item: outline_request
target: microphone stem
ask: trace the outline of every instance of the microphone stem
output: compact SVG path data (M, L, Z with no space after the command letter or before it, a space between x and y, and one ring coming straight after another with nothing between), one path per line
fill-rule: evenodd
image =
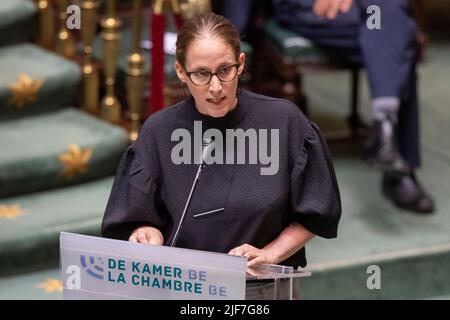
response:
M202 162L199 166L192 186L186 203L183 212L179 223L175 234L170 246L174 247L177 241L180 229L184 220L187 209L189 206L194 190L201 172L203 164L203 160Z

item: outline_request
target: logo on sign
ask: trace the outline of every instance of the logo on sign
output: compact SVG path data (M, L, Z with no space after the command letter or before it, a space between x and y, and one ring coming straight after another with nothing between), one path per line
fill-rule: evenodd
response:
M81 255L80 257L80 261L82 266L86 273L92 277L101 280L105 279L104 278L104 260L100 257Z

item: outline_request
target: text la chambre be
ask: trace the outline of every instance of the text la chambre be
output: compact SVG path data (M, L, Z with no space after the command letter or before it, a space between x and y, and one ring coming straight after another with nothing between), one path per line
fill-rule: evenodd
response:
M187 271L175 266L158 264L154 264L137 261L128 262L128 267L126 261L121 259L117 259L108 258L108 281L120 284L125 284L130 283L135 286L150 287L187 293L202 294L206 293L212 295L227 296L227 289L226 287L209 284L205 293L205 289L207 278L207 272L205 271L188 269ZM128 280L126 270L132 271L128 275Z

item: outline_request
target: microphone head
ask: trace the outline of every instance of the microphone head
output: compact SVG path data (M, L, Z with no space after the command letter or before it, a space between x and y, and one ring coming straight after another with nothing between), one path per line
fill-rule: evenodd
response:
M206 147L213 142L213 139L211 138L204 138L202 142L202 147L204 148Z
M206 160L209 159L210 159L211 153L212 148L213 150L214 144L214 140L210 138L208 139L204 138L202 142L202 163L207 163L211 162Z

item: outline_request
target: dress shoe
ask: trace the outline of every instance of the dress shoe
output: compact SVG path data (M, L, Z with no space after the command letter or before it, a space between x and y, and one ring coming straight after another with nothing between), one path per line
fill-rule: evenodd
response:
M379 121L374 121L367 140L364 147L364 157L371 166L384 171L393 171L405 173L410 171L409 166L400 154L398 147L395 122L394 120L387 117L386 119Z
M434 211L434 206L433 201L430 196L426 194L422 187L413 173L385 172L383 178L382 184L383 194L393 202L397 206L404 209L419 213L430 213Z

